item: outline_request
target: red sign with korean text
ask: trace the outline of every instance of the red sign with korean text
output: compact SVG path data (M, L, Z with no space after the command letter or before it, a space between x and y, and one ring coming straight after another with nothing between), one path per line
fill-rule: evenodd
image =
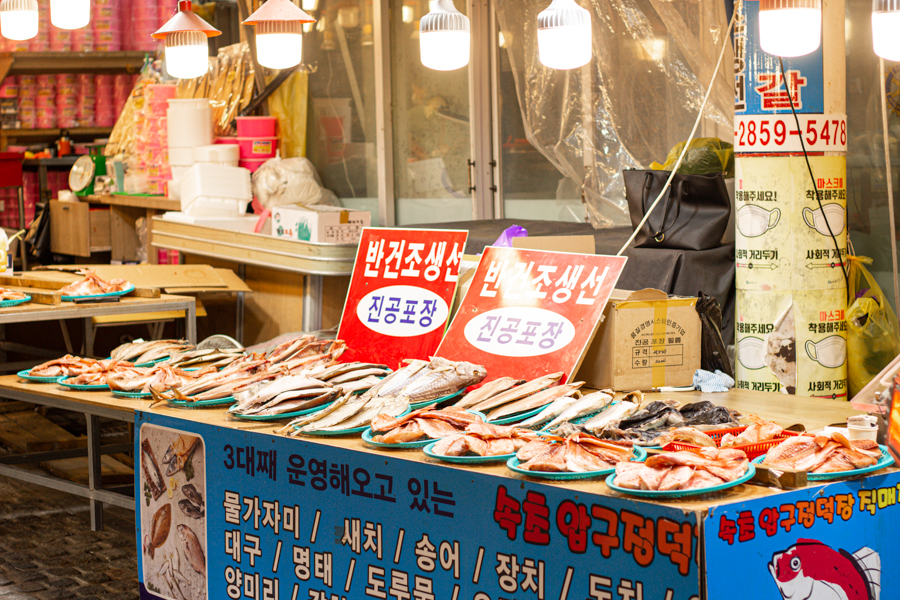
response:
M506 248L486 248L463 302L445 338L437 352L438 356L452 360L463 360L485 366L488 372L487 381L506 376L528 379L559 371L565 372L567 378L576 372L598 328L604 308L626 262L626 258Z
M350 286L341 321L338 337L347 343L348 348L341 358L343 362L362 361L383 364L396 369L403 359L429 359L434 355L446 328L457 284L460 264L468 235L467 231L365 228L362 233Z

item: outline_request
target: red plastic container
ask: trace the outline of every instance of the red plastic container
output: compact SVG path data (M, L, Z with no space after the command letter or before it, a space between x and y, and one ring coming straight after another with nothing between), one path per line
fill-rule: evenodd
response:
M276 117L236 117L237 129L237 137L242 138L271 138L276 136L276 127L277 121Z
M238 162L240 167L245 168L249 170L251 174L260 168L263 164L270 159L242 159Z
M276 156L278 137L257 137L249 138L237 137L237 142L240 147L240 154L242 159L268 159Z
M736 449L744 451L750 461L751 460L766 453L771 449L789 437L796 436L801 434L791 431L785 430L775 438L762 442L732 446L730 448ZM745 431L747 426L735 428L729 428L703 432L711 437L718 447L723 437L729 433L736 436ZM682 442L672 442L664 447L663 450L668 451L691 450L701 449L699 446Z

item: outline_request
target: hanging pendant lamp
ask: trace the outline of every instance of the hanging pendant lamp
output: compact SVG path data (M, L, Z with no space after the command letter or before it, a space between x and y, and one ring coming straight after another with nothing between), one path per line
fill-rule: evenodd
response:
M874 0L872 18L873 46L876 54L886 60L900 61L900 0Z
M420 54L422 65L435 70L446 71L462 68L469 63L470 53L470 26L469 19L455 8L452 0L431 0L429 13L421 18L419 30Z
M0 33L3 37L11 40L22 41L31 39L37 36L39 24L38 5L37 0L1 0L0 5Z
M170 76L181 79L191 79L204 75L208 70L209 59L208 38L221 35L221 32L192 12L192 4L190 0L178 0L178 11L165 25L152 35L153 38L165 40L165 56L167 72Z
M85 27L90 23L91 13L91 7L90 0L50 0L50 19L52 24L59 29L72 30L80 29Z
M806 55L818 49L821 43L822 15L821 0L760 0L759 24L760 46L767 53L783 57L796 57Z
M538 14L538 35L539 57L542 64L553 69L566 70L580 67L588 63L592 57L592 34L590 13L576 4L574 0L553 0L548 8Z
M257 59L260 65L273 69L283 69L293 67L302 61L302 27L304 23L312 23L316 20L288 0L269 0L242 24L255 26Z

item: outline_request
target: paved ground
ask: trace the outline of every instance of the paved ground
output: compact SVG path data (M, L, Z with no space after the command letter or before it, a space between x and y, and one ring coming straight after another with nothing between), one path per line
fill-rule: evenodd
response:
M89 524L88 501L68 494L20 482L0 476L0 600L47 600L66 599L89 600L106 599L126 600L139 597L137 577L135 529L135 513L114 507L105 509L105 529L101 532L91 532Z

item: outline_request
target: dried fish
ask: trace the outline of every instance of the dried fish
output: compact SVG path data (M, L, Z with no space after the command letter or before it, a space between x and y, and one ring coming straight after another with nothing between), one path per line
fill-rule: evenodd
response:
M613 402L613 396L607 393L602 392L596 392L583 396L579 401L567 408L562 412L547 425L547 429L552 429L562 423L599 412L608 407Z
M473 406L473 409L483 412L526 397L557 384L563 376L564 372L560 372L539 377L489 398Z
M468 408L519 385L526 381L510 377L501 377L485 384L476 390L468 393L454 405L461 408Z
M151 521L151 529L149 539L144 542L150 542L144 550L149 553L151 559L155 557L155 550L162 546L166 541L168 537L171 525L171 505L167 502L157 510L154 514Z
M494 410L487 415L488 422L497 420L498 419L537 408L555 400L561 397L577 393L577 390L583 386L585 382L577 382L548 388L519 400L504 405Z

